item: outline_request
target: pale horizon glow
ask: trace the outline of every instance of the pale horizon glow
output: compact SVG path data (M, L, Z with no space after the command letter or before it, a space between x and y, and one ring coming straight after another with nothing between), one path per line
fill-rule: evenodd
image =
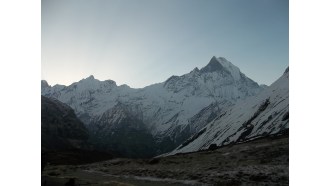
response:
M119 85L126 84L134 88L141 88L156 83L162 82L173 75L181 75L188 73L196 67L201 68L205 66L213 56L224 57L238 67L246 75L258 83L269 85L279 78L289 64L288 60L288 0L208 0L204 1L192 0L169 0L165 1L145 0L70 0L42 0L42 35L41 78L47 81L51 85L60 84L69 85L91 75L100 80L112 79Z

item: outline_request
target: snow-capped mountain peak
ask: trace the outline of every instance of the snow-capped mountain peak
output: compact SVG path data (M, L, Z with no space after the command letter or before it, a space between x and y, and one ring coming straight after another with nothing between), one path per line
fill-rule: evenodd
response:
M177 145L187 138L181 132L186 128L188 132L187 136L191 135L190 131L194 131L200 128L200 124L213 118L214 114L239 100L258 94L262 90L257 83L245 76L239 69L224 58L220 58L212 57L208 64L200 70L196 67L189 73L179 76L173 76L164 82L148 86L144 88L138 89L131 88L127 86L117 86L115 82L111 80L101 81L91 76L74 83L69 86L59 86L49 87L42 89L42 95L49 97L53 97L71 106L75 111L78 117L88 126L95 124L103 114L107 113L107 119L103 119L105 125L113 126L115 120L107 120L110 118L115 118L120 115L115 110L120 108L116 103L121 102L130 109L125 112L119 112L132 115L141 122L152 135L161 141L167 138L173 141L172 145L168 149L172 150ZM197 116L203 115L204 120L196 120ZM189 129L191 125L195 129ZM214 113L210 115L207 111ZM104 132L111 133L110 130Z
M220 58L216 58L219 63L227 70L228 70L235 80L237 81L241 79L241 74L240 69L225 58L223 57L218 57Z
M46 80L41 80L41 89L47 88L50 87L50 86Z
M90 75L90 76L85 79L95 79L93 75Z
M87 82L100 81L97 79L95 79L93 75L91 75L79 81L80 82Z
M201 71L196 67L189 73L197 73Z
M200 70L203 73L208 73L217 71L221 71L226 70L223 66L215 56L213 56L208 64Z
M287 68L282 76L276 81L257 95L249 97L245 100L240 100L235 103L235 105L228 107L216 118L210 122L203 128L193 136L169 154L183 153L196 151L209 148L211 144L220 146L258 138L269 135L273 135L287 131L289 127L289 69Z
M68 87L73 86L75 88L77 88L83 90L87 90L104 89L104 88L107 89L112 88L117 86L115 81L110 80L102 81L95 79L93 75L91 75L88 77L83 79L76 83L74 83Z
M199 71L203 73L221 72L226 74L232 76L235 81L239 81L241 79L242 75L239 68L234 65L229 61L226 58L222 57L216 58L218 57L213 56L208 64Z

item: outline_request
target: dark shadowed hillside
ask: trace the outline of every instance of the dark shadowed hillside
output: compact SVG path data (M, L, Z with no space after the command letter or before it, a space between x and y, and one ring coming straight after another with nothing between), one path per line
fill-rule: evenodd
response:
M197 152L176 155L151 159L115 159L107 161L83 165L75 165L47 166L43 174L43 183L47 182L47 186L52 185L63 185L73 178L77 185L95 185L99 186L108 185L134 185L138 186L167 185L204 185L235 186L283 186L289 184L289 142L288 133L285 133L280 136L274 136L261 138L244 143L224 146L220 148L212 150L205 150Z
M70 107L65 104L61 103L60 101L42 96L41 99L42 99L41 112L42 117L41 118L42 149L47 150L67 149L78 148L82 148L88 138L88 132L86 128L82 122L77 118L74 112Z
M41 136L42 158L42 168L48 163L53 164L77 164L88 163L112 158L113 156L107 153L95 151L93 149L87 142L89 135L87 130L83 123L77 118L74 112L70 107L63 103L57 100L48 98L42 96L41 99L41 113L42 116L41 121Z

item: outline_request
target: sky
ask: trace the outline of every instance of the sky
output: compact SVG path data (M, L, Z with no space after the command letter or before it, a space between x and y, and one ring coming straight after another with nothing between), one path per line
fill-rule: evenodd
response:
M100 80L110 79L116 81L117 85L126 84L134 88L141 88L151 84L162 82L173 75L181 75L188 73L196 67L201 68L205 66L213 56L224 57L240 68L241 72L260 84L269 85L281 76L289 63L289 13L288 0L92 0L41 0L41 79L47 80L50 85L60 84L69 85L91 75Z

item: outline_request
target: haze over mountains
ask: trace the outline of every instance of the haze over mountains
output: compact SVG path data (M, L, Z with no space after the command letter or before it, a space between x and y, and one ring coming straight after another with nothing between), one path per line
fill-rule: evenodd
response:
M218 58L212 57L208 64L201 69L195 68L190 72L181 76L172 76L163 82L138 89L133 89L126 85L117 86L115 81L110 80L100 81L91 76L67 86L61 85L49 86L45 80L41 81L42 95L56 99L70 106L75 112L77 116L86 126L90 134L90 142L100 149L118 152L128 157L150 157L171 151L176 148L172 153L183 152L189 152L207 148L211 144L222 145L263 135L278 133L288 128L288 104L288 71L281 78L269 87L261 86L246 76L234 65L223 57Z

